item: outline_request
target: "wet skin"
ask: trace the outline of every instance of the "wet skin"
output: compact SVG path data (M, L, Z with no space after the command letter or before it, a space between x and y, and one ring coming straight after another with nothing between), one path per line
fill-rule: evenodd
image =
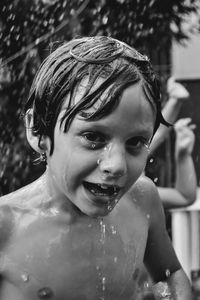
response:
M62 300L92 300L96 299L113 300L136 300L139 274L142 267L143 261L147 259L148 265L158 277L169 267L169 262L176 268L177 262L165 231L161 206L155 188L151 182L145 178L140 176L144 168L148 154L146 145L152 136L154 123L154 112L151 105L144 97L140 85L134 85L125 90L119 105L111 114L100 120L89 122L77 115L73 121L68 132L64 134L60 122L63 112L59 115L55 131L55 149L50 157L50 142L48 138L43 139L46 149L48 167L44 175L32 184L1 199L1 240L0 244L1 248L0 268L1 276L0 299L7 300L57 299ZM162 260L162 267L158 262Z
M144 95L140 84L136 84L126 89L123 93L119 104L113 112L99 120L92 121L88 121L77 115L73 121L67 133L63 133L63 129L64 125L60 128L61 119L65 111L64 108L58 117L54 135L54 150L52 156L49 155L50 149L50 142L48 138L44 140L47 156L48 166L46 174L47 180L47 189L50 196L58 199L58 202L68 204L69 208L74 205L80 209L85 214L92 217L99 216L103 216L109 214L108 207L114 208L115 202L115 198L119 199L128 190L141 174L145 166L148 153L147 145L152 136L155 122L155 113L152 106ZM93 191L97 191L99 185L105 187L111 187L111 194L99 195ZM112 192L112 188L117 190L117 196ZM103 189L100 189L99 194L104 194Z
M49 299L90 300L102 298L107 299L131 299L138 287L137 282L143 258L148 228L148 219L140 207L127 196L118 204L110 215L102 219L76 216L72 217L67 213L55 211L50 208L35 207L31 209L13 206L3 208L7 216L11 215L13 220L14 214L19 222L9 229L10 233L10 239L5 245L1 259L2 286L0 295L1 299L18 300L40 299L38 292L47 287L50 294Z

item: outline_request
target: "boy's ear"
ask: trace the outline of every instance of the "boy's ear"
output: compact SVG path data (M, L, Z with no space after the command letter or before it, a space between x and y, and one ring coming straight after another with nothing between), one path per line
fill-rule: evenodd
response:
M33 126L33 110L32 108L28 110L25 115L25 119L26 135L28 141L30 145L35 151L39 153L43 153L46 152L47 148L47 142L45 137L42 137L39 145L39 136L35 134L34 135Z

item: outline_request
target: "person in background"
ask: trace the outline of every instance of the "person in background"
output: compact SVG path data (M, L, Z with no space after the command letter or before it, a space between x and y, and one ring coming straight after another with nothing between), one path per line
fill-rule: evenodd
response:
M162 114L169 123L174 124L170 127L166 127L161 124L154 136L149 150L149 155L150 157L166 138L173 128L175 132L175 150L174 154L175 158L175 180L174 187L165 187L157 186L161 200L165 209L169 209L187 206L193 204L196 199L197 183L195 168L192 156L195 140L194 130L196 127L192 122L191 118L183 118L176 121L177 117L184 102L189 100L189 93L185 87L180 83L176 82L175 77L170 77L167 82L167 86L168 100L162 110Z
M174 77L170 77L167 82L167 89L168 99L166 103L162 109L162 113L164 117L170 124L174 124L175 120L176 121L181 108L184 103L189 100L189 93L185 87L180 83L176 82L175 78ZM167 127L161 124L154 136L152 141L151 144L149 155L152 155L154 152L166 138L166 137L169 133L171 129L171 127Z
M175 183L173 188L167 187L162 187L158 186L159 194L165 209L169 209L182 207L187 206L193 204L196 199L197 183L196 173L192 156L192 152L194 147L195 139L195 135L193 131L196 127L195 125L191 123L191 118L182 118L177 121L174 125L175 137L175 153L174 151L175 159Z

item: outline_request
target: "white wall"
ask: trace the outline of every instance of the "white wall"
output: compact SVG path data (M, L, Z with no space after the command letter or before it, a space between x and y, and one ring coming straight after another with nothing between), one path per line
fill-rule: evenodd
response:
M187 42L185 46L182 46L174 42L172 45L172 74L178 79L200 79L200 34L194 36Z
M192 27L193 31L193 34L190 34L190 40L186 41L184 46L180 45L175 42L172 43L172 55L171 59L172 63L172 74L178 79L200 79L200 33L199 29L200 7L200 1L199 4L199 14L192 14L185 18L185 23L182 25L184 30L189 33Z

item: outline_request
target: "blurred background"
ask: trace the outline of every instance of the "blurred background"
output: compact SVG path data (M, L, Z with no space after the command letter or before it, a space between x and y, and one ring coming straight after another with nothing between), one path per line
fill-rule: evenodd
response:
M59 43L79 36L106 35L114 37L128 43L150 57L156 72L160 78L162 86L162 103L165 104L167 100L166 85L167 79L172 75L188 89L191 98L183 104L178 117L190 117L197 126L195 131L196 139L193 155L199 186L200 180L200 59L200 0L194 0L73 0L0 0L0 7L0 195L6 194L34 180L44 171L45 165L33 163L35 155L26 142L23 120L21 113L29 91L31 83L39 65L44 59ZM147 172L154 182L161 186L173 186L174 176L174 167L173 156L174 138L173 131L165 141L148 161ZM193 267L189 261L185 268L190 277L191 268L195 273L194 277L198 279L199 259ZM197 247L191 251L199 251L199 242ZM171 223L168 225L169 233L171 229ZM188 239L187 244L191 244Z

